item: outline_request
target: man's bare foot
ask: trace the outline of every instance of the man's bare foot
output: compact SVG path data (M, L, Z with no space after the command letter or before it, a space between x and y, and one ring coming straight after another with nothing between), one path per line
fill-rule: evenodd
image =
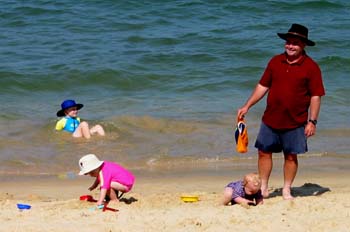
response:
M282 193L283 199L286 200L292 200L295 198L291 195L291 191L290 188L283 188Z
M268 198L269 197L269 193L268 188L263 188L262 186L261 191L263 198Z

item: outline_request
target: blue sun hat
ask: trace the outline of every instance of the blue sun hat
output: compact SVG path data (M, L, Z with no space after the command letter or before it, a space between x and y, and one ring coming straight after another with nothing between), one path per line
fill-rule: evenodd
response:
M239 139L239 135L242 135L244 130L245 130L245 123L243 121L239 121L236 126L235 131L235 140L237 145Z
M237 152L242 153L246 153L248 150L248 140L249 142L248 136L247 127L244 120L243 119L239 119L237 123L234 136L235 137L236 147Z
M78 111L79 110L83 107L83 104L76 103L74 100L66 100L62 102L61 106L61 110L57 111L56 115L59 117L61 117L65 116L65 115L64 111L69 108L73 107L77 107Z

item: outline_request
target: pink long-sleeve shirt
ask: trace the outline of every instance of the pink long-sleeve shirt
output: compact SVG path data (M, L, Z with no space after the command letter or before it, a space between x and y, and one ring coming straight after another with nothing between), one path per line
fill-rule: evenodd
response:
M130 191L134 183L135 179L134 175L119 164L107 161L104 161L102 165L101 169L99 173L99 177L100 185L102 189L110 189L111 185L111 182L117 182L128 187L128 191Z

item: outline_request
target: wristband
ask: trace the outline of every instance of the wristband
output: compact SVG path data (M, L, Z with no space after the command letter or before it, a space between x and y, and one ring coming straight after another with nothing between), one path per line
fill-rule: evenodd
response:
M314 125L316 126L317 124L317 120L315 118L314 120L310 119L307 121L310 122Z

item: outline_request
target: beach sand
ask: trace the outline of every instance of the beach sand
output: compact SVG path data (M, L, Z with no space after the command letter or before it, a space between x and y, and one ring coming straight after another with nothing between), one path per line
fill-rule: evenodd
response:
M271 198L265 199L263 205L247 208L239 205L231 206L221 206L220 202L224 186L231 181L237 180L247 172L253 171L254 167L249 167L245 170L234 172L229 167L201 168L192 167L186 171L177 169L144 172L136 171L137 182L131 192L124 195L120 203L107 205L111 208L118 210L114 212L109 210L104 211L94 209L94 203L79 200L80 195L90 194L97 198L99 191L89 192L87 189L94 179L86 176L69 178L59 178L51 176L38 177L18 176L8 176L2 177L0 196L0 219L1 231L61 231L85 231L206 231L334 231L341 232L350 231L350 187L349 182L350 174L347 157L344 163L341 159L334 163L325 161L313 166L307 159L300 161L300 168L292 190L296 198L292 200L283 200L280 194L280 189L283 183L281 161L276 162L270 181L270 188ZM192 203L183 203L179 197L183 194L199 195L200 201ZM18 211L16 203L24 203L33 206L30 210Z

